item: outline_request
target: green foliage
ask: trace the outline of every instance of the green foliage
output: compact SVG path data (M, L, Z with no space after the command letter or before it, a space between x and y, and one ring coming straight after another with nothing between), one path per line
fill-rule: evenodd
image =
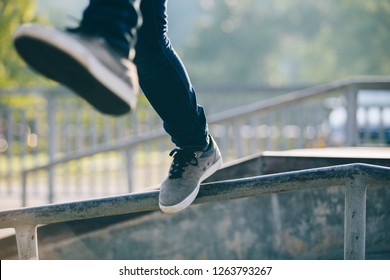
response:
M388 36L390 27L390 0L319 0L315 1L311 0L211 0L201 2L207 14L200 23L197 32L184 51L186 62L193 79L205 82L263 83L273 85L301 83L315 83L338 79L353 75L388 75L390 71L390 36Z
M198 0L204 12L197 29L181 53L193 80L204 83L253 83L277 85L324 82L353 75L388 75L390 71L390 35L390 0L384 0L251 0ZM0 0L0 87L22 87L48 85L48 80L32 72L17 55L12 44L12 35L17 26L23 22L36 21L34 0Z
M39 78L29 70L18 56L13 46L12 39L12 35L14 31L21 23L26 22L35 21L35 1L31 0L0 0L0 38L1 42L0 47L0 87L15 87L33 85L42 85L45 81Z

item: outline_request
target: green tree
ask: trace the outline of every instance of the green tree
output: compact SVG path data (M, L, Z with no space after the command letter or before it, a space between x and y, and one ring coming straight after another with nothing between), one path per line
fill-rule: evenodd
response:
M390 26L390 0L319 0L315 1L309 0L211 0L204 1L207 12L193 38L183 53L190 72L194 80L205 82L263 83L274 85L301 83L317 83L341 78L353 75L388 75L390 71L390 37L388 33Z
M268 1L248 0L241 0L239 1L202 1L207 7L209 14L203 17L198 30L183 53L183 58L189 61L188 65L192 75L196 79L206 82L240 81L252 81L265 76L267 70L264 66L265 54L270 52L276 43L277 37L275 35L274 25L270 24L270 15L262 6ZM256 74L251 70L256 69Z
M293 79L317 82L326 81L354 75L390 75L390 66L387 62L390 58L390 39L388 32L390 25L390 2L386 0L378 0L366 1L362 0L320 1L300 0L302 6L298 22L290 21L292 38L291 42L281 42L273 56L279 55L279 60L283 61L290 66L290 75ZM304 24L308 27L312 26L313 32L305 29ZM292 3L298 1L292 1L289 8L294 10ZM313 14L315 19L310 19Z
M44 83L44 80L39 78L28 69L25 64L18 56L13 46L12 39L12 35L14 31L21 23L36 20L35 11L35 1L31 0L0 0L0 38L1 42L0 47L0 87L13 87L33 85L38 85Z

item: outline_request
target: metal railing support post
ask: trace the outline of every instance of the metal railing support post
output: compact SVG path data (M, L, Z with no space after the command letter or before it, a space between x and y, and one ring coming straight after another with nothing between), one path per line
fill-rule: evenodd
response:
M134 167L133 159L134 155L134 148L130 147L129 149L125 151L126 171L128 188L128 192L130 193L134 191L134 177L135 175L133 171Z
M21 195L22 207L26 207L27 205L27 180L28 172L24 171L22 173L22 191Z
M20 225L16 227L15 228L15 232L16 238L19 257L20 260L37 260L38 258L38 253L37 230L37 226L28 224L26 225Z
M357 176L347 183L345 197L345 210L344 233L344 260L359 260L365 259L366 219L366 186L359 176Z
M47 97L47 107L48 127L49 125L48 132L48 147L49 165L47 169L48 179L47 178L48 186L48 202L53 204L54 200L54 172L55 166L51 164L54 160L56 148L56 138L55 134L56 134L55 111L55 101L50 93Z
M350 85L346 88L348 89L346 98L347 102L347 111L346 134L346 145L349 146L357 146L358 142L358 127L357 120L358 100L357 102L358 94L358 88L354 85Z
M243 146L241 132L240 127L241 129L240 120L237 121L234 121L232 124L233 128L232 129L233 135L232 135L234 143L234 146L236 150L236 157L239 158L243 157L244 152L243 151Z

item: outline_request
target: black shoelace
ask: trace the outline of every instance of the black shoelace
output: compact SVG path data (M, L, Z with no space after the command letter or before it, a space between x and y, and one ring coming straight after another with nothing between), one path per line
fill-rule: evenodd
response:
M194 166L198 166L198 161L194 152L190 152L182 149L176 148L171 151L169 155L173 157L174 158L170 171L169 178L172 179L177 179L182 177L182 174L185 170L185 166L186 168L189 164Z

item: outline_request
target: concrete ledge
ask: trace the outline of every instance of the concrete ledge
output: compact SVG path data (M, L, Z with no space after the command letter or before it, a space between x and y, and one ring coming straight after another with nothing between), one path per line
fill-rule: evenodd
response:
M330 166L360 163L383 166L390 167L390 148L356 147L340 147L338 148L302 149L283 151L267 151L238 160L227 165L206 180L205 182L209 182L268 174L273 174L283 172L302 170L312 168L317 168Z

